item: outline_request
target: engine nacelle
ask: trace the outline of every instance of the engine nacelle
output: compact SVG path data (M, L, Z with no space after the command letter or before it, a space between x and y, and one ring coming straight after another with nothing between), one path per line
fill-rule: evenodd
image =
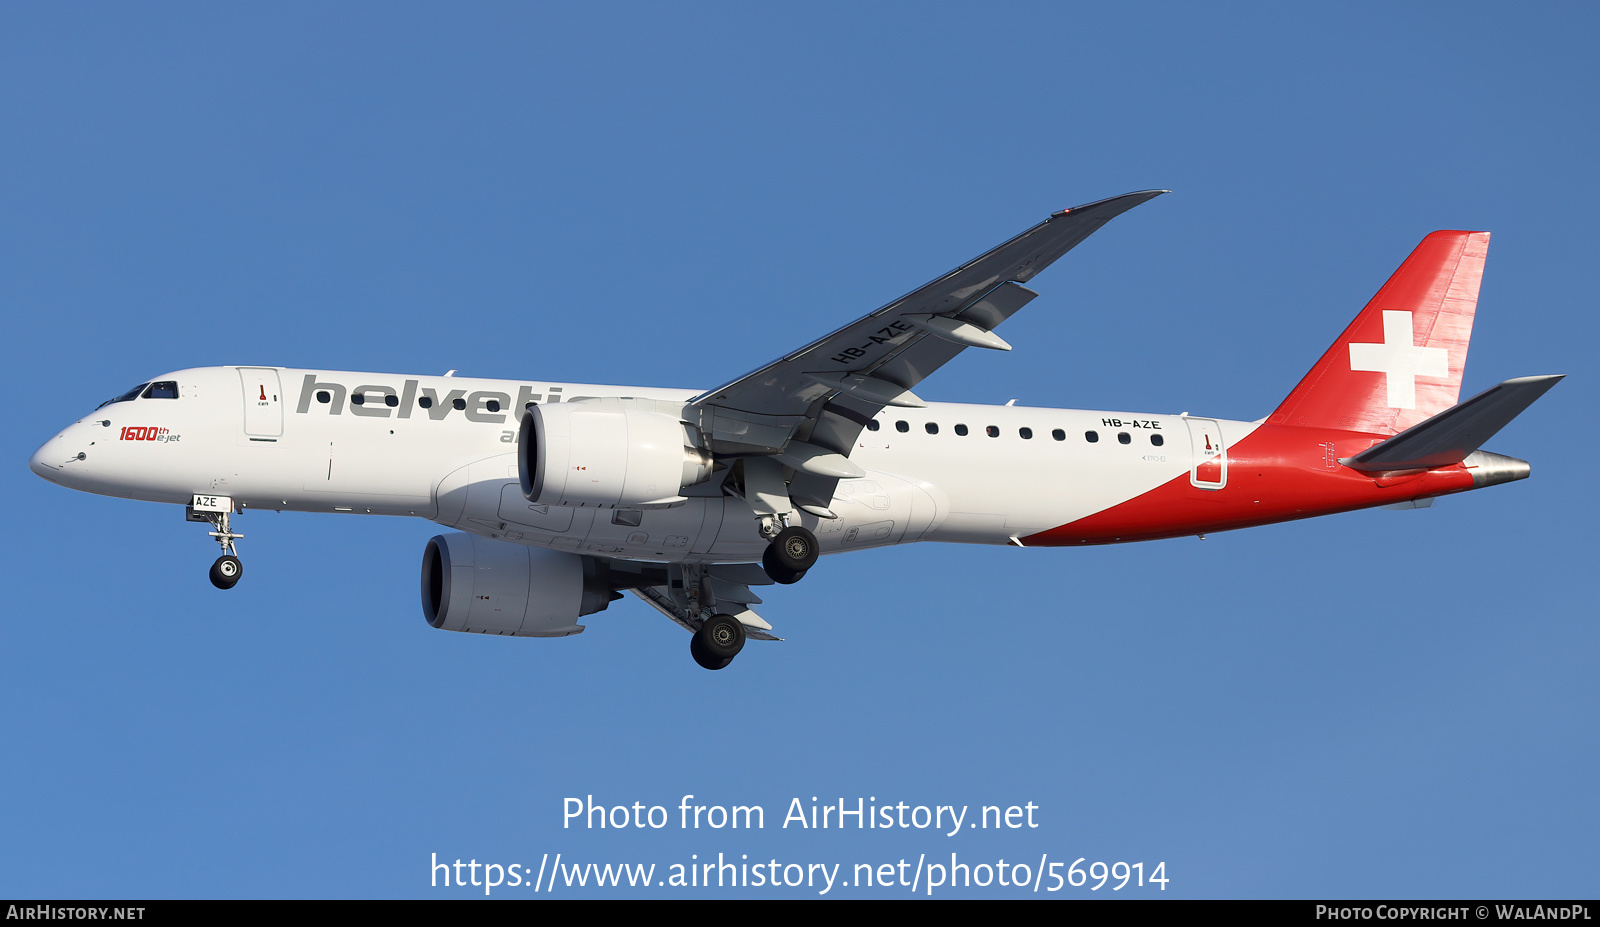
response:
M421 573L422 606L425 618L433 627L446 630L533 637L559 637L580 633L586 628L576 623L579 617L604 610L612 599L612 589L604 582L602 565L590 557L488 539L465 533L451 533L433 537L426 546Z
M698 431L673 415L616 399L532 406L522 418L518 444L518 462L522 493L533 504L610 507L661 507L683 502L682 490L711 478L713 458L699 446Z

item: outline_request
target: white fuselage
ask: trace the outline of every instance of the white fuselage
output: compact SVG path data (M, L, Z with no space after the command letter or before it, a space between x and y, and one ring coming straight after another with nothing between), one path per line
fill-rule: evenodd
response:
M551 403L612 396L685 402L698 393L686 390L257 367L214 367L177 371L158 378L178 384L178 398L142 398L106 404L40 448L32 465L44 477L71 488L147 501L186 504L196 492L229 496L239 508L418 516L468 532L529 545L631 559L677 561L746 561L759 559L766 543L747 502L719 491L715 480L681 506L641 511L530 505L520 492L516 454L517 412L527 402ZM1198 422L1231 446L1257 425L1162 415L932 403L921 409L885 409L861 435L849 458L866 471L865 478L841 481L830 506L837 519L801 516L827 553L921 540L1001 544L1077 520L1147 492L1192 469Z

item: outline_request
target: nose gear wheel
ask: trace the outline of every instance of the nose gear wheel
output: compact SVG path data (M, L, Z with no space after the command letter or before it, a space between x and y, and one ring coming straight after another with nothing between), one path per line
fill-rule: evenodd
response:
M209 577L212 584L219 589L228 589L233 587L242 576L242 563L237 557L230 555L223 555L216 560L210 569Z

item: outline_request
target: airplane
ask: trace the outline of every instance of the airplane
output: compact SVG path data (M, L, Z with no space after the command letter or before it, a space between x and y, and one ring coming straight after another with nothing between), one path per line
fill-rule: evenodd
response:
M918 289L754 371L709 391L248 366L197 368L162 374L109 400L37 449L29 467L48 481L87 492L184 506L188 520L207 523L222 552L209 571L213 585L228 590L243 576L231 518L252 509L415 516L455 529L426 542L421 570L422 612L435 629L510 636L561 637L583 632L581 620L631 592L690 633L690 654L702 668L721 670L752 640L780 640L752 607L763 602L751 587L796 583L825 555L920 541L1065 547L1191 536L1371 507L1426 507L1437 497L1527 478L1529 463L1480 447L1563 377L1556 375L1513 378L1457 403L1490 234L1474 230L1429 233L1273 413L1251 423L1190 415L924 402L912 388L967 348L1011 350L994 330L1038 295L1025 284L1113 218L1168 191L1149 189L1066 209Z

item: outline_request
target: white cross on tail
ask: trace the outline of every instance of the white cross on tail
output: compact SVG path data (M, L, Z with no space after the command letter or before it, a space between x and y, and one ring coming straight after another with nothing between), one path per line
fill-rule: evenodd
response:
M1440 378L1448 377L1448 355L1445 349L1413 345L1413 312L1384 310L1383 315L1384 343L1349 343L1351 371L1372 371L1386 374L1388 407L1413 410L1416 406L1415 377L1420 376Z

